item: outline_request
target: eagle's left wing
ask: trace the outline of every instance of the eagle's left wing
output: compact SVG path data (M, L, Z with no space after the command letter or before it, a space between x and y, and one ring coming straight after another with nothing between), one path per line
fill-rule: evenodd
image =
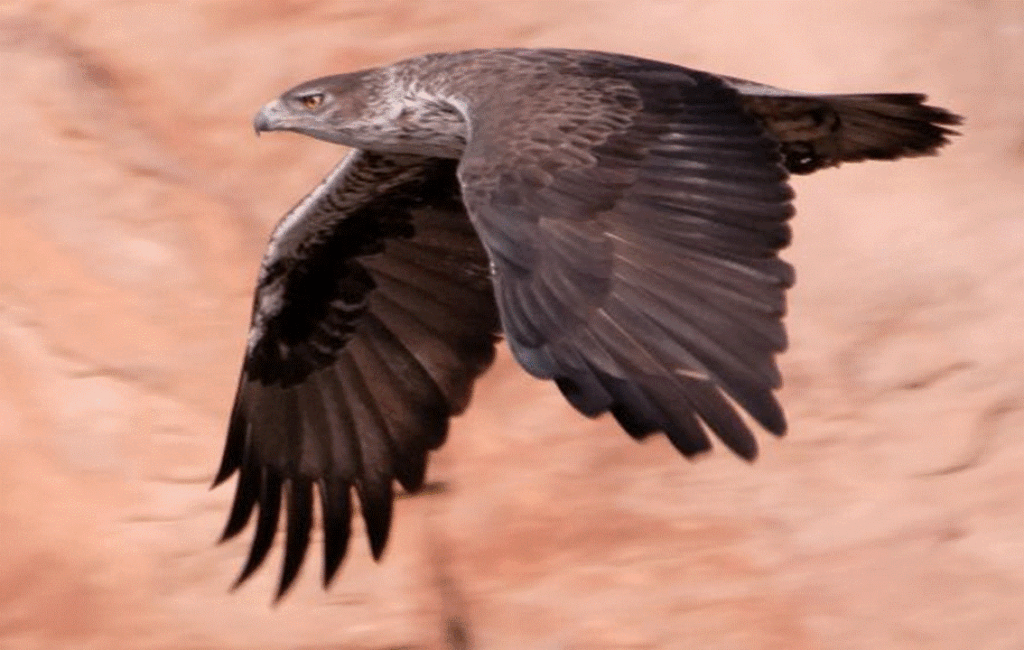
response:
M534 376L554 380L571 404L587 416L610 411L627 432L638 438L660 431L687 457L710 449L709 430L741 457L752 459L757 453L756 439L737 411L742 408L770 432L782 435L786 420L773 392L781 382L774 356L787 345L782 316L793 273L777 252L790 241L791 193L777 144L742 106L740 95L714 75L630 57L592 53L564 54L562 60L543 53L528 55L539 67L548 63L544 92L508 94L512 99L469 106L472 135L458 170L465 204L494 265L494 285L506 339L517 360Z

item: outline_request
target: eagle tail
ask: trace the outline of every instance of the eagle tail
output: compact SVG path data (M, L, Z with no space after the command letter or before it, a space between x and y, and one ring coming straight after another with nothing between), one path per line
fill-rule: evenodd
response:
M871 160L894 160L900 158L935 154L957 132L948 127L960 124L963 118L944 109L925 104L926 95L909 93L884 93L879 94L807 95L745 95L743 99L748 110L755 114L779 143L786 168L792 173L807 173L848 162Z

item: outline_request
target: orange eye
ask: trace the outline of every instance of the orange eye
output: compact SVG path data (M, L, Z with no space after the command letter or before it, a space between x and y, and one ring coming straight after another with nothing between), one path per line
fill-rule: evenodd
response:
M304 107L308 109L313 109L322 104L324 98L323 94L318 93L314 94L308 95L299 98Z

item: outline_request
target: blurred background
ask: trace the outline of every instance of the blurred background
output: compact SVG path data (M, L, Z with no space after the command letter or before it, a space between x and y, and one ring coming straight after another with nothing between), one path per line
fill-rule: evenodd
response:
M1024 646L1024 155L1024 2L995 1L405 2L252 1L173 3L7 0L0 13L0 648L375 649L459 647L460 635L479 648L1018 649ZM329 593L321 591L315 553L288 599L270 607L280 556L236 593L227 592L248 550L248 537L216 546L234 488L207 489L219 459L246 333L253 281L268 233L278 218L343 155L338 147L285 133L254 139L250 119L259 105L307 78L377 65L424 52L495 46L559 46L627 52L794 89L834 92L915 91L967 118L963 134L937 158L853 165L796 179L795 243L784 255L799 272L790 300L791 349L781 359L791 434L781 442L762 436L762 457L751 467L721 450L688 464L662 438L635 445L610 419L586 420L571 410L553 386L530 379L504 351L430 466L435 493L399 500L389 551L376 566L358 528L345 567Z

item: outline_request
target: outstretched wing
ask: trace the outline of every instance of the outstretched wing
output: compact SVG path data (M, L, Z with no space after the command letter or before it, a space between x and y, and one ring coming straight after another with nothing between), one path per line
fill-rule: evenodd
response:
M349 541L351 513L350 488L355 488L375 559L383 552L390 526L394 479L411 492L423 484L427 452L443 444L449 418L465 409L474 379L492 363L499 325L486 256L461 203L454 161L416 156L388 156L356 150L282 220L271 240L258 283L249 342L230 421L225 452L215 485L239 471L236 494L223 539L239 534L257 508L259 512L250 556L237 582L245 580L264 560L275 536L283 499L287 516L285 551L278 598L288 589L305 557L311 530L314 493L319 493L324 531L324 585L330 581L342 561Z
M469 107L473 133L459 170L466 205L495 266L495 289L506 337L518 361L533 375L554 380L574 407L589 416L608 411L636 438L661 430L687 456L709 449L708 428L744 459L756 456L757 444L730 399L771 432L784 433L784 416L771 391L781 383L773 355L787 346L783 327L784 291L793 281L792 269L776 255L789 241L790 193L777 144L744 108L739 95L718 77L656 62L592 53L583 56L546 90L517 94L511 89L505 102Z

